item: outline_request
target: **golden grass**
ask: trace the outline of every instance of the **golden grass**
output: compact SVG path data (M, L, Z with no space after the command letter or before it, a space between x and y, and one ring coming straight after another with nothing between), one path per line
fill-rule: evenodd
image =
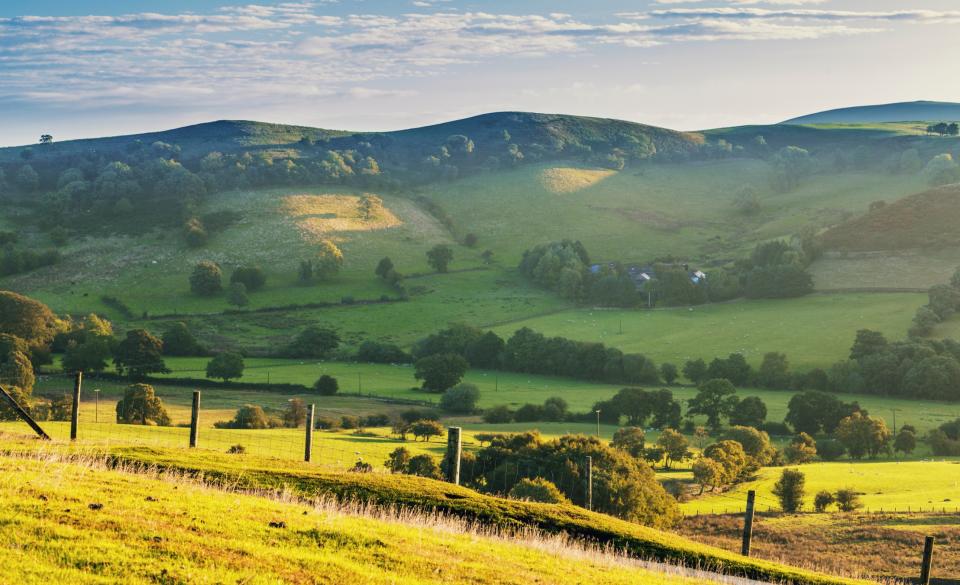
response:
M440 583L507 584L546 583L677 584L742 582L685 568L628 559L617 551L530 529L504 531L446 515L316 498L305 499L284 491L248 491L185 474L149 468L116 466L95 455L64 455L41 450L26 458L0 457L0 523L10 529L0 532L0 582L26 585L54 582L85 583L366 583L401 584Z
M360 196L333 194L300 194L283 197L280 202L280 210L282 214L293 220L302 237L309 242L324 239L336 239L336 235L346 232L355 232L379 230L400 226L403 222L385 206L372 218L363 218L359 212Z
M605 169L586 169L563 167L545 168L538 177L542 185L549 191L556 194L567 194L574 193L595 185L616 174L616 171Z

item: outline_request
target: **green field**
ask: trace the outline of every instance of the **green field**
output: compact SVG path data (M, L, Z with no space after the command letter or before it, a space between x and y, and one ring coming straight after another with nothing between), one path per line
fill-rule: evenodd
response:
M521 327L529 327L537 331L579 340L598 341L625 351L643 353L659 363L671 362L680 366L688 359L703 358L707 360L739 351L756 367L766 352L776 351L787 354L792 367L801 371L816 367L825 368L847 356L857 330L865 328L881 331L890 339L904 338L916 309L926 302L926 294L893 294L848 293L844 294L817 294L795 299L739 301L701 306L638 311L597 309L581 309L565 311L503 325L493 329L504 337Z
M821 490L834 491L845 488L851 488L858 492L866 509L875 512L883 511L960 510L960 503L956 496L960 480L960 459L940 459L935 460L915 461L879 461L818 463L789 467L805 473L806 509L811 511L813 494ZM747 490L756 490L759 509L778 508L777 500L771 491L783 468L762 468L756 481L744 482L721 494L707 494L680 505L685 513L711 514L742 511L745 505Z

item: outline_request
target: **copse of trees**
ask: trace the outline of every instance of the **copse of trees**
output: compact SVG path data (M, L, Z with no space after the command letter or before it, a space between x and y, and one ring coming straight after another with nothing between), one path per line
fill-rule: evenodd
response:
M614 397L606 401L601 401L594 404L591 411L600 411L600 419L607 424L619 424L621 419L625 419L627 424L632 426L643 427L649 423L652 427L660 429L673 428L679 428L681 420L681 406L679 401L674 398L670 390L647 391L640 388L631 387L621 389ZM592 412L586 414L586 418L591 418Z
M556 484L563 495L577 505L585 505L585 492L582 488L586 470L583 463L589 455L593 462L593 509L631 521L658 527L671 526L680 516L675 500L663 490L648 465L620 450L609 447L596 438L579 435L567 435L546 442L537 432L492 437L490 445L477 452L477 463L470 468L483 471L475 475L468 472L462 475L465 484L485 492L507 494L525 478L544 477L565 478ZM520 473L517 469L531 469L530 476Z
M805 269L812 259L803 248L802 241L800 247L796 248L781 240L758 244L744 268L746 277L744 292L748 298L782 298L802 296L813 292L813 279Z

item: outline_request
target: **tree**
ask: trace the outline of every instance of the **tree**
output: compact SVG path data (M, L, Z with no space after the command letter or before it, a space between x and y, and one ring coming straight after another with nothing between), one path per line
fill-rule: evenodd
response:
M406 471L408 474L437 480L442 479L441 469L434 458L427 454L421 454L413 457L409 460Z
M244 369L244 361L241 354L233 352L224 352L217 355L210 360L206 367L206 376L209 378L219 378L226 382L231 379L242 377Z
M86 372L101 372L107 368L108 362L112 355L111 344L112 338L103 336L87 335L85 340L77 341L70 341L64 353L61 365L64 371L71 372L81 371Z
M733 205L736 210L744 215L753 215L759 212L762 207L762 203L756 188L748 184L742 188L733 201Z
M796 146L786 146L778 151L771 161L774 170L773 187L781 192L788 192L797 188L803 179L813 171L813 164L809 151Z
M689 444L686 438L682 434L675 430L671 429L664 429L658 438L656 444L663 450L664 456L664 468L670 469L672 462L680 462L689 457Z
M883 449L887 448L891 434L882 419L862 415L860 412L856 412L841 421L836 430L835 436L844 446L852 459L860 459L867 454L874 459Z
M707 457L700 457L692 466L692 470L694 481L700 485L700 495L709 486L712 492L718 486L722 484L723 474L723 467L716 461Z
M707 380L708 369L706 364L703 359L688 360L683 367L683 374L688 380L695 384L699 384Z
M856 361L861 361L864 357L878 353L887 349L889 344L885 337L882 333L865 329L857 330L855 341L851 348L850 359Z
M483 414L483 421L489 424L499 424L512 422L514 417L513 411L506 405L498 405L485 410Z
M21 190L26 193L30 193L36 190L39 185L39 176L30 164L24 164L19 170L14 177L14 181Z
M778 498L782 511L789 513L796 513L802 508L805 489L805 475L798 470L784 469L779 479L774 485L772 492Z
M753 470L770 464L774 457L776 450L771 443L769 436L766 432L747 426L733 426L724 433L724 439L734 441L740 444L745 454L749 459L747 467Z
M53 136L49 134L42 134L40 137L39 142L42 144L49 144L53 143Z
M299 398L291 398L288 402L283 414L283 418L284 426L290 428L297 428L305 423L307 414L307 408L303 400Z
M643 429L638 427L624 427L619 429L615 432L610 446L617 449L624 451L637 458L642 458L645 450L645 433Z
M410 426L410 431L414 436L416 438L423 437L425 442L429 442L430 437L437 436L443 436L444 432L443 426L437 421L424 419L413 422Z
M904 376L902 385L906 393L911 397L941 400L955 400L960 397L960 364L954 359L945 355L935 355L923 359L911 367Z
M707 374L708 378L719 379L725 379L736 385L743 386L749 383L751 377L752 369L742 354L738 353L732 353L726 358L716 358L710 363Z
M196 338L189 330L186 323L178 322L173 324L163 333L162 340L163 354L169 356L193 356L202 355L205 351L200 345Z
M253 292L260 290L265 286L267 278L265 273L261 267L257 266L246 266L237 268L232 272L230 280L231 284L241 283L245 286L246 291Z
M722 471L721 483L725 484L732 483L742 476L746 471L750 470L748 457L740 443L733 440L722 440L707 447L703 452L703 457L710 458L720 464Z
M30 347L38 347L48 344L59 331L63 329L63 324L49 308L43 303L11 291L0 290L0 332L18 337L26 342Z
M790 444L784 450L784 455L787 461L792 464L801 464L811 462L817 454L817 443L808 433L800 432L792 439Z
M908 455L915 450L917 441L915 433L907 428L902 428L900 432L895 436L893 447L895 451Z
M247 287L241 282L234 282L230 286L227 299L230 304L239 307L243 307L249 305L249 298L247 294Z
M664 381L668 385L672 385L678 376L678 371L677 367L673 364L669 363L663 363L660 368L661 375Z
M113 360L118 372L122 375L126 375L132 379L141 379L151 373L165 373L169 372L162 358L162 341L158 339L145 330L141 329L136 329L127 332L126 336L116 347Z
M763 425L767 415L767 407L760 397L752 396L746 397L739 401L729 416L729 421L731 425L745 426L759 428Z
M411 457L411 453L406 448L401 446L396 448L389 454L387 459L384 464L387 469L392 473L405 473L408 467Z
M35 381L35 377L33 367L27 355L18 350L14 350L0 356L0 380L18 403L25 407L31 395ZM0 420L16 420L18 417L13 408L8 405L5 400L0 405Z
M688 402L688 416L700 414L707 417L707 425L715 431L721 427L723 417L728 417L738 405L739 401L736 397L736 390L733 384L728 380L715 378L702 383L699 387L697 395Z
M447 273L449 264L453 259L453 251L449 246L442 244L438 244L426 253L428 264L438 272L443 273Z
M202 296L212 296L217 294L222 291L222 272L220 267L217 263L210 261L201 261L196 264L189 279L191 291L195 294Z
M321 395L328 396L335 395L337 392L339 387L338 380L330 375L325 374L320 376L313 386L314 391Z
M762 362L757 374L757 382L761 388L778 389L784 389L788 387L790 381L788 357L782 353L770 352L765 354Z
M835 503L835 498L833 494L826 490L821 490L814 496L814 508L816 512L821 513L825 512L829 506Z
M132 384L126 388L123 398L116 404L117 423L165 426L171 425L169 416L161 401L156 395L153 387L146 384Z
M483 260L484 264L488 265L492 263L494 254L492 250L486 249L481 254L481 259Z
M317 255L312 267L312 272L313 276L322 280L330 280L339 272L343 265L344 261L344 257L342 251L331 240L323 240L319 243Z
M846 488L837 491L835 499L839 510L843 512L851 512L863 506L858 493L852 489Z
M339 346L341 340L336 330L319 326L309 326L299 333L287 349L287 353L290 357L325 358Z
M789 401L785 422L791 425L795 431L815 435L821 431L832 432L841 419L860 407L853 404L845 404L832 395L823 392L811 390L796 394Z
M532 478L522 478L518 483L513 486L508 494L510 498L517 500L553 504L570 504L569 499L551 482L541 477Z
M424 381L422 386L424 390L435 392L442 392L458 384L467 370L469 365L467 361L460 355L449 353L426 356L415 363L415 379Z
M471 232L466 234L463 241L464 245L471 248L475 247L477 244L479 239L477 235Z
M439 404L440 408L449 412L461 414L471 414L476 410L476 406L480 396L480 392L476 385L465 383L461 383L444 392L440 399Z
M394 264L389 257L383 257L379 262L375 270L375 274L382 279L386 279L388 274L394 271Z

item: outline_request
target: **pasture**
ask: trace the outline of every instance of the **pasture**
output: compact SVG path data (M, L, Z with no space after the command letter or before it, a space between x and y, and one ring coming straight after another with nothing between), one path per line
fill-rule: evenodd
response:
M846 293L842 294L817 294L794 299L770 300L745 300L692 307L667 308L650 311L607 309L573 309L497 326L493 329L503 337L522 327L528 327L546 334L586 341L599 341L627 352L643 353L658 363L670 362L680 366L687 360L701 358L708 362L715 357L739 351L756 367L765 353L773 351L786 353L792 367L802 371L816 367L824 368L847 357L857 330L866 328L881 331L891 340L905 337L916 309L927 302L926 295L917 293Z

